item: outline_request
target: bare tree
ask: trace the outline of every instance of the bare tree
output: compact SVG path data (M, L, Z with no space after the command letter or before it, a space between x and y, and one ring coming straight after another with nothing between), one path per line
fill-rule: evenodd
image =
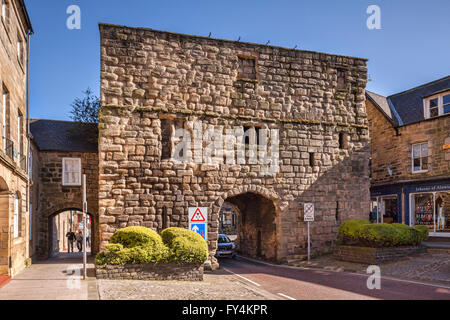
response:
M93 94L91 89L89 87L82 93L85 95L84 98L76 98L71 105L72 107L71 116L70 116L73 121L81 123L98 123L98 113L100 106L100 100L97 96Z

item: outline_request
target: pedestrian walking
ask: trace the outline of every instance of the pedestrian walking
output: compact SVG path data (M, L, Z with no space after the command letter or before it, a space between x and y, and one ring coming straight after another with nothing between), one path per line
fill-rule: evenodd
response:
M90 230L88 229L86 229L86 248L89 247L89 248L91 247L90 240Z
M76 240L76 236L74 232L72 231L68 231L70 232L67 232L66 236L68 240L68 250L69 254L71 251L73 254L73 242Z
M77 247L80 253L83 249L83 236L82 231L79 231L76 237L77 245Z

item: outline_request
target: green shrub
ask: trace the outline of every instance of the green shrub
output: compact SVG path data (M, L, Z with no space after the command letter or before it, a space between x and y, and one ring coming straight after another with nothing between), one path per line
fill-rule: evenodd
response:
M341 225L338 232L339 241L344 244L354 244L371 247L388 247L403 246L418 245L428 237L428 231L423 228L412 228L406 225L397 223L391 224L382 223L372 224L368 221L364 220L348 220Z
M105 247L108 250L106 251L113 252L117 252L123 250L123 245L119 243L108 243L110 244L106 244Z
M186 237L176 237L172 242L170 249L170 260L175 262L188 263L202 263L206 261L208 257L208 246L206 242L200 237L202 241L194 242L190 239Z
M181 228L171 227L173 228L168 228L162 231L161 236L164 243L169 249L169 257L170 261L186 263L203 263L207 258L209 253L206 241L198 234L189 230Z
M428 239L429 235L429 228L427 226L419 225L414 227L415 230L419 231L421 239L421 241L424 241Z
M105 246L106 251L97 254L95 262L98 267L102 267L106 265L142 264L149 263L175 262L184 263L203 263L207 258L209 253L206 241L198 234L189 230L180 228L171 228L167 229L162 232L163 238L153 230L143 227L128 227L117 231L112 237L110 243Z
M118 244L122 244L124 248L130 248L148 246L157 246L163 243L161 238L159 234L151 229L145 227L139 226L134 226L121 229L115 232L111 238L110 243Z
M342 223L339 228L338 231L338 236L341 242L346 243L358 242L358 233L362 226L365 225L370 224L370 221L361 219L351 219L353 220L348 220Z

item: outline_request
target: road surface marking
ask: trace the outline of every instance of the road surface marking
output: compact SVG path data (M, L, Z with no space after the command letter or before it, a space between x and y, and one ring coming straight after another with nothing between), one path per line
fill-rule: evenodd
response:
M279 295L286 298L290 300L296 300L296 299L281 293L278 293L278 295Z
M243 279L244 279L249 282L259 287L261 286L261 285L245 277L235 273L231 271L226 268L224 268L224 270Z
M237 255L241 259L269 266L297 270L305 270L318 271L327 272L338 273L368 278L368 274L364 274L358 273L345 271L327 270L311 267L306 268L302 267L297 267L285 265L272 264L270 263L241 256ZM381 279L408 283L439 288L446 289L450 289L450 286L441 285L417 281L402 279L395 278L387 276L382 276Z

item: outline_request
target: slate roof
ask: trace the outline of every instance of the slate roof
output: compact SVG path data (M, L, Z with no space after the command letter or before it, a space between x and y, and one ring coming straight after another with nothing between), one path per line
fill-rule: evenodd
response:
M56 151L79 152L98 152L98 137L97 124L80 124L75 122L54 120L34 119L30 119L30 128L33 139L40 151Z
M448 76L443 78L420 86L412 89L386 97L379 95L369 91L366 91L366 97L372 101L385 115L391 118L395 126L402 126L407 125L425 120L423 106L423 99L446 90L450 90L450 76Z

